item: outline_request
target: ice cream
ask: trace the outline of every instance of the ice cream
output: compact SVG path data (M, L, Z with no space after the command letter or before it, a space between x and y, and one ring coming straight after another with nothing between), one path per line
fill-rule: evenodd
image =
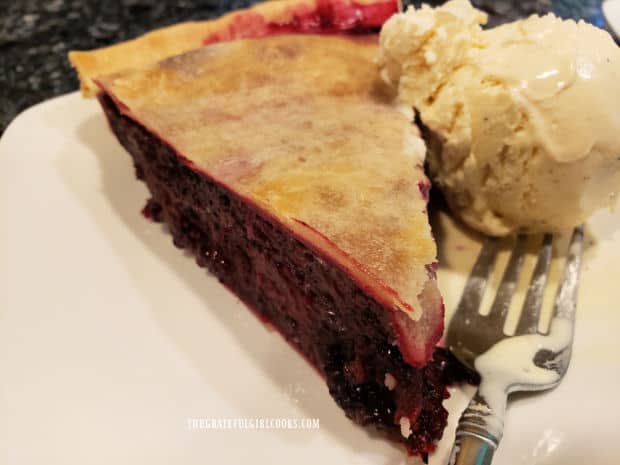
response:
M518 231L559 231L581 223L596 209L611 202L620 185L620 50L608 33L584 22L564 21L552 15L530 18L487 30L481 28L488 18L466 0L453 0L436 9L426 6L393 16L382 28L380 61L382 77L397 90L399 101L416 109L427 136L430 171L455 214L472 227L490 235L503 235Z

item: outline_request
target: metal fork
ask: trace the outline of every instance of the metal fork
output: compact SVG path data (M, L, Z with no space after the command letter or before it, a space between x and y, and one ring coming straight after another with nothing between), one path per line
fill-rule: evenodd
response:
M566 372L570 361L583 241L583 226L578 226L572 234L566 263L555 300L550 328L539 332L539 319L552 256L553 235L548 234L544 236L514 337L504 334L505 321L527 251L527 236L520 234L510 257L488 316L483 316L479 312L485 289L498 252L498 240L490 238L484 244L469 278L454 316L448 328L447 341L450 349L460 361L481 375L481 382L475 395L461 417L457 428L455 443L449 460L449 465L490 465L503 433L503 421L508 395L513 392L547 390L558 385Z

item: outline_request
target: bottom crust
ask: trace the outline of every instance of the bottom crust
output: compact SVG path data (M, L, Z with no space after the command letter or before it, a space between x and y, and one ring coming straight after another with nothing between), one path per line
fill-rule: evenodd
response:
M176 246L192 251L199 265L206 267L263 319L270 322L288 342L309 360L326 380L330 394L351 419L362 425L372 425L392 440L403 444L411 454L425 456L433 450L446 425L447 413L441 402L448 397L446 386L455 382L474 381L473 375L464 368L444 349L437 348L431 361L422 368L414 368L405 362L398 348L388 310L364 292L344 271L291 234L285 227L207 176L192 169L168 146L138 123L120 113L113 100L104 93L99 98L114 133L133 158L137 177L146 183L152 196L144 210L145 217L168 224ZM403 417L409 420L411 435L403 437L400 424Z

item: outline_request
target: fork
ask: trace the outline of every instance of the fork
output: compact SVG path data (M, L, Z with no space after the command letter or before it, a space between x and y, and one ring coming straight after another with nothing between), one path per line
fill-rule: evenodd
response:
M584 232L582 224L573 230L565 266L554 302L552 319L548 329L539 331L540 314L552 256L553 236L547 233L543 238L534 271L527 291L515 333L511 336L504 333L504 324L527 252L527 235L519 235L503 275L488 316L483 316L478 312L499 248L498 240L490 237L484 244L468 280L447 333L447 342L450 349L460 361L480 374L481 381L476 393L460 418L449 465L489 465L503 435L503 422L508 395L517 391L537 391L550 389L558 385L568 369L571 353Z

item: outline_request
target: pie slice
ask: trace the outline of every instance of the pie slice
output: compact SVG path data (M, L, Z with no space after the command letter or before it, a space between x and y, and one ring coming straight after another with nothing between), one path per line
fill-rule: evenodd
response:
M397 0L281 0L260 3L251 8L233 12L213 20L183 23L155 30L135 39L92 51L73 51L69 53L69 59L77 71L80 80L82 93L90 98L99 91L93 80L95 77L130 68L139 68L171 56L185 52L208 44L245 38L255 38L287 33L355 33L378 32L383 23L398 10Z
M426 455L445 428L447 413L442 405L448 383L467 376L445 350L435 348L443 329L443 305L435 280L436 249L426 214L429 183L422 170L425 147L408 115L395 108L379 82L374 60L377 50L377 35L315 35L285 34L213 44L136 69L122 71L92 80L100 89L98 97L114 133L133 158L137 176L147 184L152 196L144 211L147 217L167 223L177 246L193 252L199 265L205 266L262 318L268 321L319 370L327 382L331 395L353 421L375 426L393 440L403 443L410 453Z

